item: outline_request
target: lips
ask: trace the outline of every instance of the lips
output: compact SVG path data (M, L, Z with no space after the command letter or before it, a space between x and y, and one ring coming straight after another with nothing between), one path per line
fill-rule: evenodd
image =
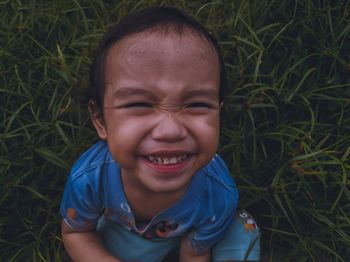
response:
M154 164L159 165L173 165L178 164L183 162L188 158L188 154L181 154L183 155L171 156L162 156L150 155L146 157L148 160Z
M172 176L176 174L180 175L187 169L193 158L193 154L186 152L178 150L179 151L163 151L153 152L144 156L145 164L153 170L158 173L165 175L167 174Z

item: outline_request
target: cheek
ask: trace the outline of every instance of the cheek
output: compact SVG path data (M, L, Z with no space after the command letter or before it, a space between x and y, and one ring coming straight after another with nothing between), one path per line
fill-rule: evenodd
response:
M212 116L195 119L192 119L190 123L193 129L197 130L199 133L203 133L203 134L207 133L207 134L212 136L213 135L218 136L219 130L219 119L218 115L214 114Z
M121 116L114 116L112 120L111 117L107 123L107 140L110 148L114 156L119 158L125 155L131 154L135 154L137 150L138 146L144 137L147 132L147 122L142 121L135 119L132 120L129 118Z
M202 148L206 148L207 151L210 151L210 153L216 152L219 136L219 119L218 115L215 114L215 115L201 119L200 118L191 121L191 131L194 136L198 139L200 144Z
M121 140L122 143L124 139L128 139L132 140L134 138L139 136L144 132L147 127L147 121L144 121L144 119L138 118L130 117L124 114L114 114L110 113L112 114L106 115L106 123L108 136L114 137L114 139Z

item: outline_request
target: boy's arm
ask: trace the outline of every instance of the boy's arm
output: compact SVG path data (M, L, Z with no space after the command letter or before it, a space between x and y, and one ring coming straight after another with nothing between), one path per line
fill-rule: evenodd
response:
M180 262L209 262L211 253L210 250L200 254L196 253L196 252L188 240L186 235L182 237L180 252L179 256L180 258Z
M62 239L66 250L72 259L74 261L95 262L93 261L116 262L122 261L113 256L103 247L101 239L98 233L92 229L92 231L77 232L73 230L63 221L62 222L61 228L62 232Z

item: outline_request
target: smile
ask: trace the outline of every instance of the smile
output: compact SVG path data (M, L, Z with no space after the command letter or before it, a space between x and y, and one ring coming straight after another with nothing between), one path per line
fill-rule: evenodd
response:
M182 163L184 161L188 158L188 154L184 154L186 155L174 156L170 157L166 156L147 156L147 159L154 164L161 165L169 165Z

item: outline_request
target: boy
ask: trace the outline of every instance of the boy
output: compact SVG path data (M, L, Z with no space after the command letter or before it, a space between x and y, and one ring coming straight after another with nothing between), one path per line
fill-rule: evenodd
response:
M175 248L179 248L179 261L198 261L259 260L258 234L255 225L245 212L240 214L242 218L235 218L238 195L236 187L223 161L216 153L219 135L219 116L224 94L224 66L216 41L200 24L174 8L150 8L125 18L106 35L97 50L90 74L89 107L92 121L101 140L82 155L73 168L66 186L61 206L62 221L62 238L67 251L74 261L160 261ZM248 219L244 225L243 218Z

